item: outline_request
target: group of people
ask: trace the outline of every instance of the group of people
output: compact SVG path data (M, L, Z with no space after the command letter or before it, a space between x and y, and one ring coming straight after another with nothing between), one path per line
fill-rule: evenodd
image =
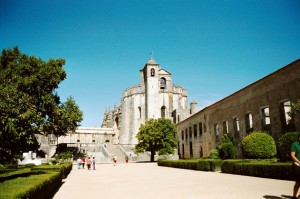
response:
M77 161L78 169L82 169L80 168L84 169L85 168L85 164L86 162L87 169L90 170L91 170L91 165L93 168L93 170L96 170L96 161L94 156L91 160L91 157L81 157L83 158L78 158Z
M113 155L112 158L114 165L115 167L117 163L117 156ZM127 158L129 157L125 156L125 163L128 164L129 159Z

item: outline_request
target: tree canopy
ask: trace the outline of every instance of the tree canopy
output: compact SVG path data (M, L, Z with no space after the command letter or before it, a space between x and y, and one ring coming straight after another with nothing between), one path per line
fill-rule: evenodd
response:
M54 134L57 136L64 135L69 131L73 131L79 125L82 120L82 113L79 108L75 103L74 99L70 97L65 103L60 103L60 98L55 91L58 87L59 83L66 78L66 73L63 68L65 61L64 59L51 59L48 61L44 61L39 58L24 54L16 47L12 49L3 50L0 56L0 163L11 161L14 156L20 154L25 151L35 151L39 146L35 134L45 134L43 135Z
M175 126L171 121L171 120L163 118L158 118L160 119L151 119L141 126L137 135L138 143L135 148L137 153L146 151L150 151L151 153L151 160L153 163L154 159L154 156L157 151L159 155L162 155L169 154L173 153L175 148L177 148L176 130Z

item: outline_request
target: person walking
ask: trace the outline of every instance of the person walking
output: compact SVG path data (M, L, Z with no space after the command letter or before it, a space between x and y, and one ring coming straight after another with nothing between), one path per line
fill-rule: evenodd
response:
M85 157L82 157L81 159L82 163L82 167L84 170L85 162Z
M117 156L113 156L114 167L115 165L116 167L117 161Z
M94 156L92 160L93 170L96 170L95 165L96 161Z
M128 158L129 157L125 156L125 160L126 166L128 163Z
M290 155L293 162L293 175L295 179L295 183L293 189L293 199L297 199L297 195L300 185L300 133L298 136L298 140L292 143L291 147L291 151Z
M91 166L92 162L90 157L88 157L87 162L87 167L89 171L91 168Z
M77 160L78 168L79 170L81 167L82 161L79 157Z

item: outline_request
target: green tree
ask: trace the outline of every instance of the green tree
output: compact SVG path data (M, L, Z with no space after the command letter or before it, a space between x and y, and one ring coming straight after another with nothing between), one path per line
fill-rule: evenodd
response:
M59 96L55 92L60 82L66 78L66 73L63 68L65 61L64 59L51 59L48 61L44 61L38 58L24 54L16 47L12 49L3 50L0 56L0 163L13 161L13 157L29 150L34 151L39 147L35 134L42 134L46 135L54 132L49 130L52 124L51 121L63 120L63 116L67 115L63 105L61 104ZM61 135L57 131L56 134Z
M289 115L292 116L296 116L300 117L300 101L299 99L296 103L292 103L291 106L291 112L289 112Z
M157 151L159 155L161 155L170 154L174 152L174 150L177 146L176 131L175 125L171 122L171 120L163 118L158 118L160 119L151 119L141 126L137 135L138 143L135 148L137 153L146 151L150 151L151 153L151 162L155 161L154 160L154 156Z

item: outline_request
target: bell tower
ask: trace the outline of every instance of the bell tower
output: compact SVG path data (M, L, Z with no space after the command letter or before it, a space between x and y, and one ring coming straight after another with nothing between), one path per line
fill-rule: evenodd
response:
M146 121L152 118L158 118L160 117L160 113L157 108L157 106L159 103L159 91L160 87L159 80L159 73L160 67L152 57L151 57L147 63L145 65L143 69L143 73L145 89L145 111Z

